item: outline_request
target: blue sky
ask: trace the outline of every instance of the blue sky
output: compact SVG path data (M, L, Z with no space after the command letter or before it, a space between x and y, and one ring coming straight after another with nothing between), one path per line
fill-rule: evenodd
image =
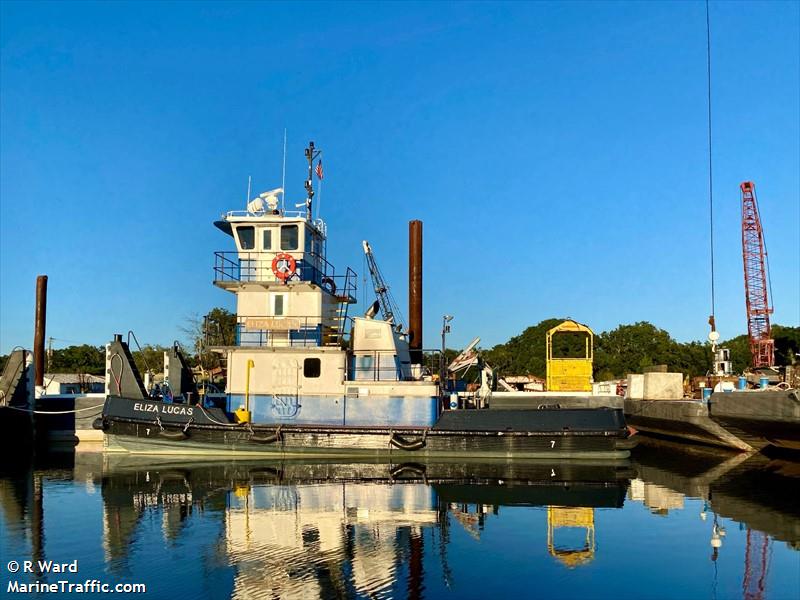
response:
M680 340L705 338L710 304L707 178L705 3L449 3L231 3L52 4L3 2L0 6L0 352L32 343L35 276L49 274L48 331L59 348L74 342L100 344L132 328L144 343L170 343L190 316L217 306L233 307L232 296L212 286L214 250L230 250L230 239L210 225L223 211L243 208L249 174L257 191L280 186L283 130L288 129L287 187L290 201L303 198L303 147L312 138L324 151L325 175L320 208L329 225L329 258L340 269L349 264L363 274L360 240L368 239L406 314L407 221L425 221L425 346L437 346L442 313L455 314L449 346L461 346L478 334L489 347L550 316L572 316L599 331L648 319ZM717 323L723 338L746 332L739 218L739 182L756 181L768 244L777 324L797 325L800 320L800 49L800 5L795 2L712 2Z

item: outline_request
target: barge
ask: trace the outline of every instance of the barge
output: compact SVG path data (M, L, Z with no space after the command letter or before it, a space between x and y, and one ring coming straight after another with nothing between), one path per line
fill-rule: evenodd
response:
M796 389L759 389L713 393L709 401L709 413L712 420L759 450L769 445L788 450L800 451L800 392Z

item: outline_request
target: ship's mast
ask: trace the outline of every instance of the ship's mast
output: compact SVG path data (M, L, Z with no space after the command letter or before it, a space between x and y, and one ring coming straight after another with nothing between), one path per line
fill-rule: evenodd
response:
M305 182L305 188L307 192L306 205L306 217L310 222L312 219L312 202L315 193L313 189L313 162L321 153L321 151L315 149L314 141L310 141L308 148L305 149L305 154L308 164L308 176Z

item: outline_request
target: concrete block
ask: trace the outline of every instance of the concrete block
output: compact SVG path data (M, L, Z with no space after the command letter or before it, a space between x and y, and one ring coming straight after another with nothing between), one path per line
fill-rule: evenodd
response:
M645 373L643 376L644 383L643 388L643 397L647 400L679 400L683 398L683 377L682 373Z
M628 374L627 394L627 398L640 400L644 398L644 375L640 374Z
M605 381L603 382L596 382L592 384L592 396L609 396L616 395L617 385L617 381Z

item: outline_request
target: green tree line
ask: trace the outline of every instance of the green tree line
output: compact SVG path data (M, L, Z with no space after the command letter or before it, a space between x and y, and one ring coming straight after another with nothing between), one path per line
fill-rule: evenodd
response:
M629 373L641 372L647 367L664 364L671 370L693 376L704 375L712 369L712 356L709 342L679 342L673 339L668 332L645 321L632 324L620 325L612 330L596 334L594 341L594 380L599 381L624 377ZM483 352L485 358L500 374L515 375L533 375L542 378L546 377L546 333L565 319L551 318L527 328L520 334ZM771 329L776 349L776 365L792 364L796 353L800 352L800 327L775 326ZM718 344L730 349L734 372L742 372L752 362L747 335L744 334ZM565 340L553 342L555 356L579 356L583 349L583 339L576 334L561 335Z
M236 315L223 308L214 308L204 317L191 317L187 319L187 325L181 328L188 341L184 353L191 366L196 366L202 362L203 367L209 369L220 365L220 355L209 351L210 346L229 346L235 344ZM46 357L45 370L49 373L77 373L97 375L105 375L105 347L83 344L50 351ZM142 374L149 370L159 374L163 369L163 353L170 347L156 344L143 345L140 349L134 344L131 350L136 366ZM8 359L8 355L0 355L0 373Z
M103 376L105 372L105 348L101 346L95 346L84 344L71 346L61 349L54 349L45 356L45 369L47 373L72 373L87 374ZM136 366L143 374L148 368L157 373L163 370L163 352L169 348L158 345L148 345L132 352ZM0 357L0 370L4 365L8 355Z
M648 366L664 364L671 370L685 373L690 376L705 375L712 367L710 344L700 342L677 342L668 332L645 321L621 325L615 329L597 334L594 340L594 377L596 381L625 377L628 373L640 372ZM546 374L546 332L565 320L560 318L549 318L529 327L506 342L482 351L484 357L501 375L532 375L544 378ZM215 307L205 318L191 318L184 332L189 339L186 354L193 366L201 362L207 370L219 364L219 355L208 351L208 346L226 346L235 344L236 315L224 309ZM53 373L83 373L103 375L105 371L105 350L103 346L77 345L51 351L46 370ZM776 365L794 364L796 354L800 352L800 328L774 325L772 331L775 346ZM132 352L137 366L143 374L147 368L159 373L163 367L163 352L168 348L160 345L147 345ZM745 333L719 344L730 349L734 372L742 372L751 362L748 337ZM580 334L563 334L554 338L554 351L557 356L581 356L584 349L584 336ZM447 357L450 361L459 352L448 349ZM0 370L8 357L0 356Z

